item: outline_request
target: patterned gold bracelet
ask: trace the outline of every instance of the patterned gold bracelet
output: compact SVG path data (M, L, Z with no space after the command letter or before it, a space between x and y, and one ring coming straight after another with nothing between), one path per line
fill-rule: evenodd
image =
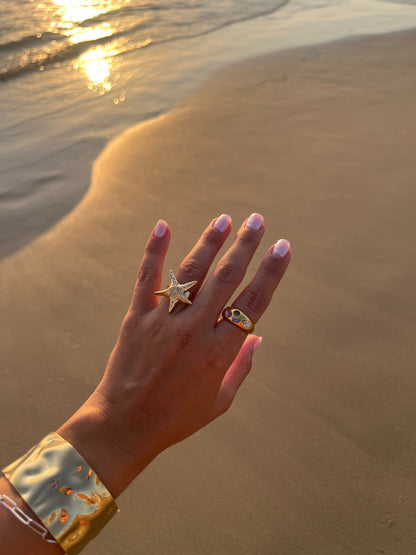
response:
M22 497L66 553L73 555L78 554L92 538L96 536L118 510L113 498L97 475L79 453L66 441L56 433L51 433L18 460L3 469L3 474Z

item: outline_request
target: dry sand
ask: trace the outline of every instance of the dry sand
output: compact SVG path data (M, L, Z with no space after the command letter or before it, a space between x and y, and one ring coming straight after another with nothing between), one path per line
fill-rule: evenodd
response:
M265 338L253 370L229 413L199 434L161 455L118 500L122 511L85 553L105 555L225 554L242 555L315 554L408 554L416 552L416 492L415 259L416 32L344 42L264 57L220 71L174 111L157 121L132 129L110 144L95 164L91 190L79 206L56 227L1 264L1 464L11 461L47 432L54 429L79 406L99 380L128 304L143 246L156 220L162 216L170 223L173 236L166 266L175 268L212 217L228 211L237 226L250 212L259 211L265 215L266 233L260 255L282 235L292 241L293 262L269 310L256 329Z

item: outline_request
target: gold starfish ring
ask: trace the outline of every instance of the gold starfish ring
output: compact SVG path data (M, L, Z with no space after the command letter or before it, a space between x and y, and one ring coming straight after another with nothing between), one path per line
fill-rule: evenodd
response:
M169 298L169 313L171 312L178 301L181 301L188 304L193 304L188 298L190 294L189 289L195 285L198 281L193 281L183 284L179 284L171 269L169 272L171 282L169 287L163 290L154 292L154 294L164 296Z

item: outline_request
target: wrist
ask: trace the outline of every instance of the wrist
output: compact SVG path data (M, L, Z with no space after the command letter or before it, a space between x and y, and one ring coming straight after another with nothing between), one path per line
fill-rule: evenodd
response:
M38 517L27 504L19 493L4 476L0 478L0 492L15 504L25 516L24 522L20 521L16 517L11 511L7 510L3 507L0 507L0 528L2 531L2 542L0 542L0 548L7 545L7 553L14 554L28 553L28 544L30 547L30 555L40 554L45 555L58 555L64 553L59 544L50 542L52 538L49 533L45 539L38 531L36 534L32 526L28 524L29 519L38 524L36 525L37 530L42 523Z
M144 452L137 457L133 457L123 445L123 435L121 431L121 427L103 404L101 397L95 392L73 416L58 429L57 433L70 443L84 458L93 469L115 499L155 457L158 453Z

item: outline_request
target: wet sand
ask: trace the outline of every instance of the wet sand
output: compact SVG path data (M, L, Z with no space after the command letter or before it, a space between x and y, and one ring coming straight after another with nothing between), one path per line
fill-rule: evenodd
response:
M1 362L1 465L17 457L43 435L59 426L84 400L100 378L130 299L136 271L146 239L157 219L165 218L172 228L172 241L165 268L176 268L210 220L223 212L231 214L235 227L254 210L264 214L267 231L251 270L267 248L281 236L292 241L293 261L270 308L256 329L264 339L252 372L229 413L192 438L162 454L119 499L121 512L85 553L105 555L218 554L246 555L411 553L415 551L416 452L415 301L415 176L416 112L414 108L416 31L375 38L365 38L267 56L221 70L168 115L130 130L108 145L94 166L91 189L78 207L54 228L0 264Z

